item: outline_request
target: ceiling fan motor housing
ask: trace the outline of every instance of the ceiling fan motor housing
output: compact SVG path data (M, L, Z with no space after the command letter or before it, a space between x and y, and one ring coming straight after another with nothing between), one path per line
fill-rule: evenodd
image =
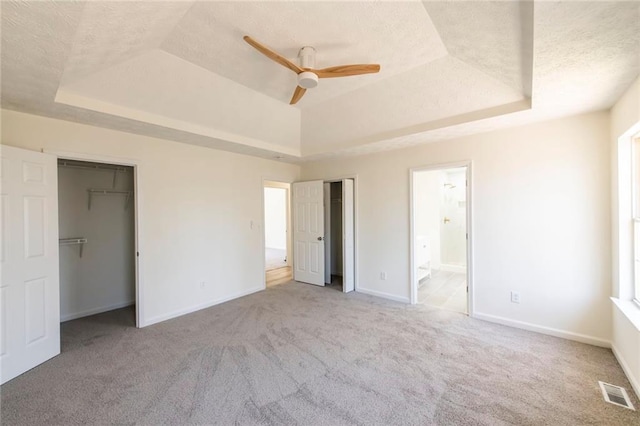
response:
M305 89L310 89L316 87L318 84L318 77L315 73L308 71L304 71L298 75L298 85Z
M301 68L306 69L311 69L315 68L315 55L316 51L313 47L307 46L300 49L298 56ZM318 76L314 73L309 71L305 71L298 74L298 85L303 88L308 89L316 87L318 84Z

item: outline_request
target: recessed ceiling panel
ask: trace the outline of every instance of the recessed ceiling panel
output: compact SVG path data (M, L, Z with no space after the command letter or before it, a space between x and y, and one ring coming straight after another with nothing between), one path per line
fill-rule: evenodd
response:
M1 71L3 108L269 158L276 154L291 160L301 155L347 155L394 148L567 115L610 108L640 72L640 4L636 1L573 2L397 1L273 1L255 2L13 1L0 1L2 28ZM293 60L301 46L312 45L317 49L317 67L369 62L382 64L380 74L323 80L294 107L287 105L296 83L294 73L267 59L241 39L247 34Z
M272 149L290 154L299 154L300 122L300 111L276 100L204 69L159 49L155 49L61 88L55 101L75 106L202 135L229 140L234 142L262 148Z
M320 103L328 99L443 57L447 52L424 7L419 1L393 2L315 2L203 2L195 4L161 46L165 50L223 76L288 104L296 84L295 74L265 57L243 41L243 35L249 35L291 60L296 60L299 49L304 46L316 47L316 68L355 63L380 63L380 74L322 80L313 93L308 93L297 106L303 108Z
M302 111L302 155L311 155L331 149L338 149L364 143L370 143L383 138L395 137L412 127L423 127L434 122L521 101L525 98L521 93L450 55L429 64L420 66L391 78L381 81Z

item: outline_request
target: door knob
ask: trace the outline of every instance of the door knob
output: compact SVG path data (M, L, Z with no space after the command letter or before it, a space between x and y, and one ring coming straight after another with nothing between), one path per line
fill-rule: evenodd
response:
M319 241L322 241L324 239L322 238L324 237L321 236L317 237L318 242Z
M444 221L443 219L444 224L446 224L450 222L450 219L448 217L444 217Z

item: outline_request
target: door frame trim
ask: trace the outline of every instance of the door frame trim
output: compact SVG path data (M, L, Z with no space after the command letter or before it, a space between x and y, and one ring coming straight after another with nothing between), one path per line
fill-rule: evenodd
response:
M58 159L63 159L114 164L133 167L134 189L134 195L133 199L134 207L134 242L135 260L134 264L135 268L135 294L136 328L142 328L147 325L145 320L144 309L145 292L142 266L144 257L140 257L139 253L143 252L144 240L143 225L143 210L140 201L142 197L143 191L142 179L140 177L143 166L141 160L129 158L119 157L97 154L44 149L43 152L49 154L57 156Z
M454 168L466 167L466 177L467 181L466 192L466 231L468 236L466 246L467 268L467 284L468 288L467 297L467 316L474 317L474 287L473 283L474 279L473 274L473 200L472 196L473 180L473 173L472 160L464 160L460 161L445 163L438 163L411 168L409 170L409 211L410 227L409 250L409 274L410 304L417 304L417 289L414 254L415 250L415 228L414 205L414 177L417 172L444 170Z

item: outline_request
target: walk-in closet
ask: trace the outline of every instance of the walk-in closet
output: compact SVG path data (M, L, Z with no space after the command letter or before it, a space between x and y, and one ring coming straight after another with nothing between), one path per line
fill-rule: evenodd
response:
M129 307L123 314L131 319L131 325L135 327L135 213L134 168L110 164L64 160L58 160L58 200L59 204L60 318L61 322L122 308Z

